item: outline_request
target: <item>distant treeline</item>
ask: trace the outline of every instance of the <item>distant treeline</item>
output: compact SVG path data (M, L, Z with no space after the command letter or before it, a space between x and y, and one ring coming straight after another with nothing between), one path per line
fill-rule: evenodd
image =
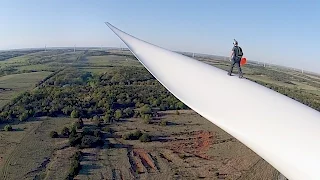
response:
M73 68L65 69L46 81L34 91L24 93L11 101L8 105L4 107L0 117L1 121L7 121L17 119L24 121L30 117L49 116L56 116L63 115L67 116L91 118L97 116L107 121L116 120L120 118L136 117L155 116L156 114L152 109L168 110L183 109L188 109L188 107L176 98L169 92L146 70L142 67L115 67L111 70L102 74L94 74Z
M17 51L18 50L14 50L12 51L6 51L0 52L0 61L2 61L12 58L28 54L38 52L41 50L27 50L21 51L23 50Z
M293 84L292 81L303 83L307 84L314 87L320 88L320 83L316 83L320 81L319 80L302 74L298 76L294 76L287 73L270 69L267 69L263 67L254 67L254 71L251 73L248 74L253 75L263 75L275 81L282 82L289 84Z
M4 76L14 74L28 73L30 72L49 71L54 72L66 66L70 66L71 63L74 63L81 60L84 55L83 51L76 52L76 55L74 52L70 52L67 50L52 50L54 51L49 51L45 52L43 51L38 53L32 54L27 55L23 57L23 61L19 61L8 64L7 63L5 67L0 67L0 76ZM39 65L45 65L43 66L37 66ZM25 70L24 67L28 67Z

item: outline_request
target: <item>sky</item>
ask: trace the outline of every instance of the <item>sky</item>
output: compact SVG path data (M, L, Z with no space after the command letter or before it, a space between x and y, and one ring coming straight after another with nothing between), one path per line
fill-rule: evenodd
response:
M319 46L320 40L319 32L320 28L320 1L312 0L303 0L299 1L291 0L271 0L267 1L245 0L238 1L232 0L97 0L93 1L85 0L56 0L52 1L46 0L19 0L2 0L0 7L0 49L33 48L46 47L70 47L74 46L115 47L126 47L121 41L103 22L108 22L120 29L138 38L167 49L225 56L230 56L234 37L239 43L247 59L299 68L316 72L320 72Z

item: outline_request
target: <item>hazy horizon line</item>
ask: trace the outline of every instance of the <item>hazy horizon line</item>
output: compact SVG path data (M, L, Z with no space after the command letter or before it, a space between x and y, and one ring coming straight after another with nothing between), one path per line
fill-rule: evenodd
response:
M42 47L24 48L5 49L0 49L0 52L10 51L29 50L39 50L43 49L44 50L46 48L47 50L50 49L55 49L62 48L69 49L74 49L74 46L49 46L49 47ZM84 48L88 48L107 49L124 49L128 50L130 49L126 47L122 47L106 46L78 46L80 47L75 46L76 48L80 48L80 49ZM263 63L263 64L276 66L283 67L290 69L296 70L297 71L301 71L302 69L300 68L292 67L284 65L277 64L264 62L260 61L251 60L247 59L250 63L250 61L256 63ZM212 54L204 53L200 53L184 51L178 51L170 50L174 52L184 53L188 53L192 54L192 53L196 54L201 55L215 56L223 58L229 58L229 57L221 55ZM311 70L305 69L302 70L305 72L307 72L319 75L317 72Z

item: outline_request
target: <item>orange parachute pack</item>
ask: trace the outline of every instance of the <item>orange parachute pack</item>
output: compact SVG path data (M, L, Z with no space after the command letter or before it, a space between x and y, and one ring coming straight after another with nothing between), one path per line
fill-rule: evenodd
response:
M240 63L241 66L245 65L247 63L247 59L244 57L242 57Z

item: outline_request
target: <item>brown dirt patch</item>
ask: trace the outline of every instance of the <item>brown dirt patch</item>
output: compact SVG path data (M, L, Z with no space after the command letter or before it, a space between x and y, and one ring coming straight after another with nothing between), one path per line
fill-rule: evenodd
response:
M210 147L213 143L214 134L208 131L204 131L200 130L202 131L195 131L191 133L188 133L189 138L182 138L175 140L171 142L171 146L168 148L176 152L185 153L189 153L202 158L206 159L210 159L210 158L206 153L209 149Z
M141 160L142 164L149 170L154 169L152 170L157 170L157 169L152 159L149 154L149 152L148 152L144 149L134 149L133 151L136 157L137 155Z
M131 156L134 158L132 158L134 161L134 166L131 166L134 168L132 168L134 172L142 173L145 172L145 168L142 163L140 158L138 156L133 150L131 153Z

